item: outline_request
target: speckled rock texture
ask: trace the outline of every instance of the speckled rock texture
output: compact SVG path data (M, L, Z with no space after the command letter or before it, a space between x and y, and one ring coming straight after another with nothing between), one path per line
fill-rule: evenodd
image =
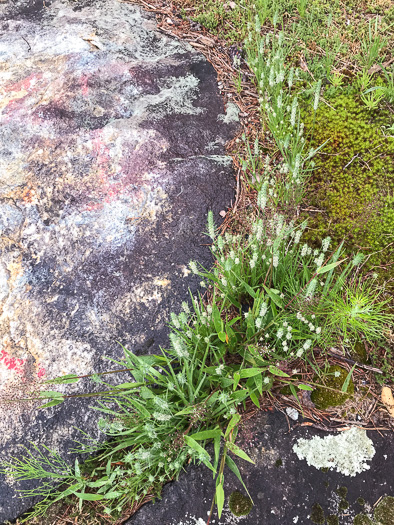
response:
M287 420L282 413L260 413L245 423L237 439L237 444L246 451L255 462L255 466L233 456L241 472L245 484L254 502L254 506L247 517L235 517L230 511L228 505L229 496L235 490L247 495L240 482L226 467L225 472L225 507L220 520L215 512L209 525L312 525L316 523L325 524L328 516L337 516L339 525L352 525L356 514L373 512L372 507L381 496L394 495L394 478L392 474L394 466L392 451L393 444L392 433L375 431L367 433L377 451L370 464L370 469L352 478L333 471L321 471L299 460L291 448L300 437L309 439L315 436L327 437L328 433ZM215 487L211 472L204 466L189 466L177 481L164 486L161 500L145 505L128 521L126 525L204 525L207 520ZM316 519L324 513L324 522ZM360 505L360 497L366 502Z
M123 355L117 340L136 353L157 351L167 343L169 311L177 311L190 286L194 293L199 285L187 269L190 258L209 266L211 260L204 232L207 212L212 208L216 221L234 197L234 176L224 145L234 135L237 124L226 119L213 67L188 45L159 33L153 18L135 6L114 0L14 0L0 2L0 307L0 457L18 454L18 445L32 441L54 447L62 453L68 450L79 427L97 437L97 412L88 409L91 401L75 400L39 413L32 404L9 404L9 400L28 396L43 380L70 373L85 374L117 367L103 357L119 358ZM0 522L14 518L32 502L16 498L13 486L3 479L0 484ZM66 393L81 392L81 386L69 385Z

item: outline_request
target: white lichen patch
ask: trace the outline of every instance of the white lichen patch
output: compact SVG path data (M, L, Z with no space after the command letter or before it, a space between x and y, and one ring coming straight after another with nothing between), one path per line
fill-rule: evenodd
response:
M218 120L222 121L223 123L228 124L235 122L239 122L239 111L240 113L239 107L235 104L231 102L227 104L226 113L225 115L219 115Z
M372 459L375 454L375 450L372 440L367 436L366 431L353 426L352 428L337 435L329 435L323 438L316 436L309 440L302 438L297 441L293 448L299 459L305 459L309 465L318 469L327 468L331 470L336 470L341 473L348 476L353 476L371 468L366 462Z
M151 94L140 97L135 107L133 118L136 120L139 116L141 119L146 116L147 109L156 120L170 114L198 115L204 110L200 107L195 107L193 104L197 97L199 89L198 88L199 82L198 78L191 74L180 77L170 77L163 80L159 94Z

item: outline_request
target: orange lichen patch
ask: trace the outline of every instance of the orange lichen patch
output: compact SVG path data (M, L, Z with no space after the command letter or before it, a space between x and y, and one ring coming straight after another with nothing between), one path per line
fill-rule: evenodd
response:
M23 191L22 196L22 201L26 204L30 204L34 205L38 204L39 201L38 196L35 189L31 187L27 186L26 186Z

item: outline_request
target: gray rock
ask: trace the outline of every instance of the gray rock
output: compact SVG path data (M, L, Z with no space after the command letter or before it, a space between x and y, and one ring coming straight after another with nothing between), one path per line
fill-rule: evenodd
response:
M113 0L82 1L66 0L17 0L0 4L0 87L2 93L0 123L0 299L1 305L0 328L0 455L3 459L20 453L19 444L44 443L65 455L77 433L75 426L100 439L96 424L98 413L88 408L93 402L76 400L40 412L32 403L9 403L11 399L28 397L46 379L69 373L84 374L116 368L104 356L120 359L123 353L116 340L137 353L154 352L167 343L169 312L179 310L180 302L186 299L189 286L195 294L199 282L186 270L190 258L208 266L212 263L204 231L208 209L213 209L216 220L234 197L233 173L224 146L236 130L237 122L226 123L224 108L216 84L216 72L203 56L186 44L159 33L152 17L134 6ZM10 480L0 481L0 521L15 518L33 502L19 499ZM88 381L84 386L69 385L63 389L69 394L93 389Z
M246 496L245 490L231 471L225 468L225 505L222 517L218 518L216 510L209 525L234 525L238 523L248 525L306 525L314 523L327 523L315 520L320 512L326 516L337 516L341 525L352 525L354 517L360 513L372 511L372 507L381 496L394 494L392 447L392 432L368 432L368 436L373 442L376 452L370 464L370 469L351 477L330 470L326 472L307 465L305 461L300 461L293 451L293 445L299 438L326 437L328 433L292 422L291 432L285 417L280 413L269 414L261 412L245 423L237 439L237 443L255 462L255 466L232 455L239 468L245 484L255 504L249 515L244 517L235 517L229 509L228 498L233 491L238 491ZM216 486L211 473L205 466L190 466L180 476L178 481L167 484L162 491L162 499L145 505L128 521L126 525L205 525ZM365 499L365 505L359 502Z

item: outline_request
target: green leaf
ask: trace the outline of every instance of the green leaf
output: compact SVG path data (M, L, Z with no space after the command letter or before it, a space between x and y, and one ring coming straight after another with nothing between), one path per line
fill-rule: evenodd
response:
M328 272L333 269L346 260L347 259L343 259L343 260L331 263L325 266L318 268L316 274L319 275Z
M55 391L42 391L40 392L39 393L39 398L50 399L52 399L63 398L63 394L61 392Z
M75 460L75 476L78 478L82 477L81 476L79 464L79 462L77 458Z
M298 403L300 403L297 395L297 391L294 385L293 384L289 384L290 390L293 395L296 399Z
M233 390L235 391L237 387L240 380L240 376L239 372L235 372L234 375L234 379Z
M140 392L140 394L141 398L146 399L150 399L154 398L154 395L149 388L145 387L141 387Z
M248 368L240 371L239 374L242 379L247 378L253 377L257 375L262 373L265 370L261 368Z
M212 307L212 314L214 322L215 329L217 333L222 332L223 328L223 323L220 316L220 313L216 304L214 303Z
M218 436L214 438L214 452L215 458L213 467L215 472L216 472L219 461L220 455L220 450L221 436Z
M230 469L236 476L243 486L248 495L252 502L253 502L251 497L242 479L242 477L239 470L237 466L233 460L229 455L226 455L225 462Z
M222 331L218 332L218 334L219 339L223 342L226 342L226 333Z
M226 327L230 327L242 318L239 316L232 319L232 320L226 323Z
M216 499L218 510L218 514L220 519L223 509L225 496L224 498L224 491L222 483L216 486Z
M110 457L106 465L106 474L109 478L111 471L112 461L112 457Z
M131 446L135 445L135 437L129 439L127 439L123 441L117 446L109 451L103 458L104 459L109 456L111 456L117 452L118 451L128 447Z
M73 492L73 494L79 498L80 500L87 501L98 501L103 499L103 496L98 494L89 494L77 492Z
M105 499L114 499L124 494L124 492L116 491L111 491L113 492L109 492L104 495Z
M235 297L231 295L226 295L227 299L238 309L242 308L240 304Z
M228 442L226 444L230 451L242 459L251 463L254 464L254 461L241 449L236 445L234 443Z
M356 364L354 364L352 368L348 374L345 380L341 389L341 391L346 393L351 379L352 378L352 374L356 366Z
M139 383L131 382L126 382L115 386L116 389L125 389L130 388L130 389L134 388L138 388L140 385Z
M80 378L74 374L66 374L68 375L61 376L54 379L45 381L44 384L68 384L77 382Z
M219 436L220 437L222 433L220 429L218 427L217 429L204 431L199 432L191 435L190 437L196 441L201 440L213 439Z
M108 483L108 479L102 480L104 479L92 482L85 483L90 488L99 488L107 484Z
M248 394L246 390L242 389L243 390L238 390L232 393L231 397L235 400L242 401L246 399Z
M197 443L194 439L189 436L184 436L184 439L188 446L200 454L203 459L203 463L211 470L215 473L215 470L209 460L209 455L207 451Z
M223 388L227 388L233 384L233 379L222 377L220 381L220 385L221 384Z
M237 338L236 334L230 326L226 325L226 333L228 337L228 339L227 343L232 344L236 343L237 342Z
M271 290L269 289L264 285L263 286L267 294L270 298L279 308L283 308L283 303L279 296Z
M141 414L147 418L150 418L150 414L148 410L143 406L143 404L132 397L130 396L128 399L128 400L138 411Z
M255 405L259 408L260 408L259 400L257 396L252 388L248 388L250 398Z
M232 270L231 270L234 275L243 285L248 293L254 298L256 298L257 295L255 291L238 275Z
M259 375L254 376L254 382L256 387L261 397L263 389L262 380L262 374L257 374Z
M241 416L237 413L233 415L226 429L225 435L225 439L227 438L231 431L239 422L241 418Z
M284 377L290 377L289 375L281 370L277 367L273 365L270 365L269 368L269 372L277 376Z
M297 385L300 390L312 391L315 389L309 385L301 384L299 384Z
M80 481L79 483L72 485L59 494L54 500L51 500L51 504L52 504L70 495L75 493L75 491L81 489L83 485Z
M191 406L189 406L180 411L175 414L177 416L182 415L186 415L191 413L194 412L195 408L195 406L193 405Z
M63 396L62 398L54 400L43 405L39 407L38 408L38 409L47 408L61 404L64 400Z

